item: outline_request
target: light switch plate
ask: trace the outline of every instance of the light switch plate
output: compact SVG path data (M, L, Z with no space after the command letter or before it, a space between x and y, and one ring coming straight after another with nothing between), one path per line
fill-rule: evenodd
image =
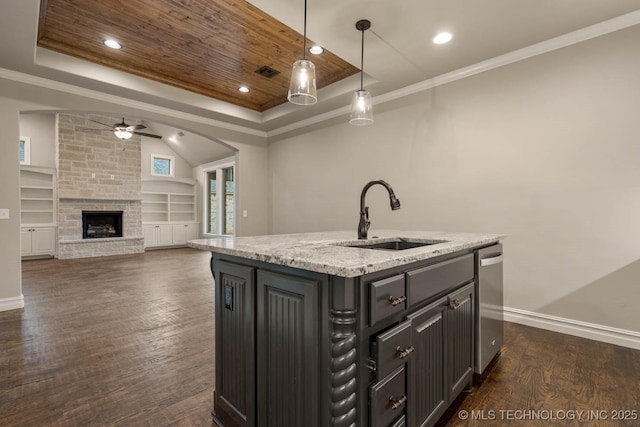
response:
M0 219L9 219L10 217L10 213L9 209L0 209Z

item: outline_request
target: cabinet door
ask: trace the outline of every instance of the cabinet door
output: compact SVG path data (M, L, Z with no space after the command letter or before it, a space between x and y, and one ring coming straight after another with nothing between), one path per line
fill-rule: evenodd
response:
M172 226L173 244L186 244L189 240L193 240L198 238L198 224L194 223L188 223L184 224L175 224Z
M472 282L447 296L448 300L446 312L447 316L447 342L449 346L449 353L448 358L449 366L447 370L449 378L448 382L450 389L450 400L455 399L465 386L471 382L473 374L474 344L474 283Z
M409 316L412 326L414 353L407 365L408 392L407 421L408 426L431 426L443 415L448 406L448 388L445 371L447 363L446 340L447 329L446 308L447 298L441 299Z
M150 247L158 244L157 237L158 233L157 232L157 225L143 225L144 247Z
M318 323L317 306L319 282L300 277L259 270L257 276L257 309L258 399L258 425L272 427L318 427L318 422Z
M30 255L32 251L31 229L29 228L23 228L25 229L21 229L21 254L24 255Z
M56 245L56 229L51 227L34 227L32 233L32 254L54 254Z
M215 304L216 362L214 412L217 418L226 425L248 427L255 427L255 389L256 385L255 370L255 330L254 326L255 292L255 268L226 262L220 260L213 263L215 282Z
M176 224L172 226L172 240L174 244L186 244L187 240L187 230L189 226L188 224Z
M186 240L188 241L197 239L199 235L198 230L198 224L196 223L189 223L191 224L187 224L186 231Z
M159 225L158 230L157 241L158 245L168 245L172 244L173 240L172 231L172 225Z

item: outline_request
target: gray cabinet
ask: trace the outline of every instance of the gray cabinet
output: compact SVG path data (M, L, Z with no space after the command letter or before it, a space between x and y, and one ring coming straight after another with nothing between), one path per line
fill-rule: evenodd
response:
M258 378L257 385L258 407L258 426L281 427L318 427L318 359L319 355L318 340L318 282L305 278L258 269L257 278L257 353L259 357L257 361Z
M216 347L216 388L214 396L214 418L218 425L226 427L278 427L399 426L426 427L435 425L451 403L472 380L474 365L475 283L473 253L445 255L439 260L399 267L357 278L343 278L278 266L264 262L217 254L211 259L215 280Z
M254 327L255 275L255 268L218 260L215 264L215 313L216 343L215 347L216 367L214 405L214 413L221 424L246 427L255 427L255 409L256 405L255 386L256 381L255 364L255 331Z
M447 362L446 348L447 338L446 315L447 315L446 298L442 298L430 305L410 315L415 353L407 365L408 379L408 399L411 403L408 407L408 425L413 426L431 425L443 415L448 405L448 399L445 369Z
M467 386L471 384L473 375L474 345L474 283L471 282L447 297L447 342L449 347L447 359L449 363L448 378L450 402Z
M399 323L393 323L390 328L373 333L370 365L374 367L376 382L370 385L369 394L370 417L368 425L389 427L400 420L402 415L407 425L425 427L434 425L464 388L471 384L473 373L474 349L474 274L473 254L469 254L441 262L405 271L404 275L395 274L387 279L376 279L369 285L370 311L377 315L369 316L369 320L379 322L399 314ZM403 409L406 405L406 411L391 411L392 406L389 402L384 410L376 409L381 407L379 389L391 383L392 377L403 376L404 396ZM380 309L381 302L395 300L387 295L386 289L392 287L394 295L406 295L408 308L398 303L403 308L397 313L386 306L384 310ZM399 388L400 380L395 377L393 384ZM390 402L392 398L387 392L384 397ZM400 277L407 278L401 284ZM377 316L385 312L386 316Z

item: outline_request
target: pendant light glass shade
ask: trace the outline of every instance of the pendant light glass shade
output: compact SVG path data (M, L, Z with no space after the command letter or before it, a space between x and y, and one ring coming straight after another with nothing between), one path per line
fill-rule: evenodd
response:
M306 59L306 42L307 6L307 0L304 0L304 22L303 45L303 58L294 62L290 82L287 99L292 103L298 105L311 105L317 103L317 93L315 71L315 65L310 61Z
M351 117L349 123L353 125L362 126L373 124L373 107L372 98L370 92L366 90L358 90L353 93L351 112Z
M370 92L364 89L363 85L364 71L364 32L371 27L371 22L368 20L359 20L356 24L356 29L362 32L361 63L360 84L361 82L360 89L355 91L352 99L351 114L349 123L358 126L364 126L373 124L373 104Z
M317 103L317 95L315 71L315 66L311 61L304 59L294 61L288 94L288 99L291 103L299 105L311 105Z

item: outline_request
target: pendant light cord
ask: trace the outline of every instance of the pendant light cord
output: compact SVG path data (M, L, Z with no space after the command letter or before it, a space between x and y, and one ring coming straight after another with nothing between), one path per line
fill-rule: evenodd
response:
M363 87L363 76L364 70L363 72L364 50L364 35L365 31L364 29L361 31L362 35L361 54L361 91L364 90Z
M306 60L306 37L307 17L307 0L305 0L304 3L304 26L303 33L304 31L303 38L303 60Z

